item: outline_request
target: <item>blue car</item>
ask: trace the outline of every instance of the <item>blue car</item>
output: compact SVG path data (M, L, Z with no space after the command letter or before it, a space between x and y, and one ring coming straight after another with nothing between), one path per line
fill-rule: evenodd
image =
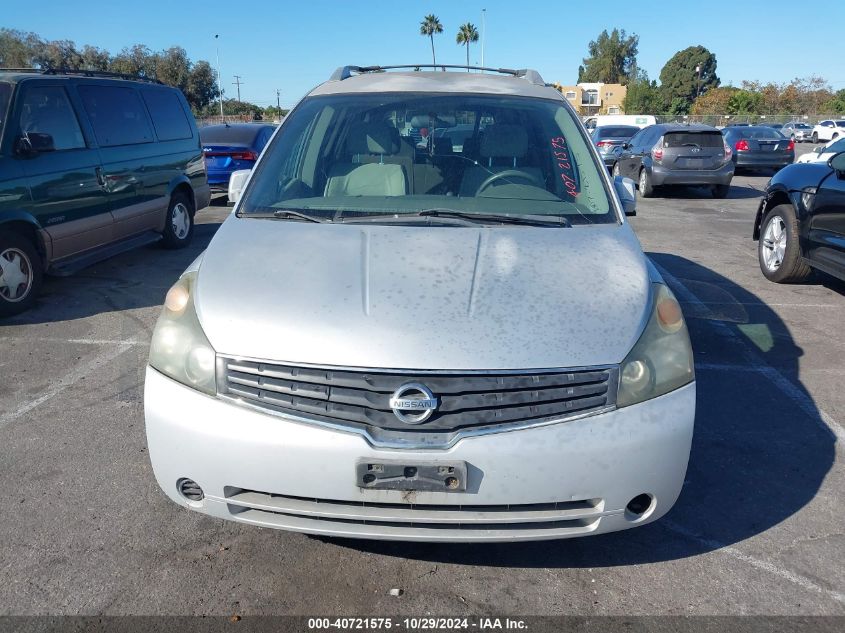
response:
M234 171L252 168L261 152L276 129L275 125L259 123L239 123L235 124L212 125L201 128L199 132L206 165L209 186L213 192L224 192L228 190L229 178Z

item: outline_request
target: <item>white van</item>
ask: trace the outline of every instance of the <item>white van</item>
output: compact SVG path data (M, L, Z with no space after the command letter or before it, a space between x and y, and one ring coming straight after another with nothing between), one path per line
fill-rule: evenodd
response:
M584 124L587 129L591 131L597 127L611 125L633 125L642 128L656 124L656 118L652 115L598 115L588 117L584 119Z

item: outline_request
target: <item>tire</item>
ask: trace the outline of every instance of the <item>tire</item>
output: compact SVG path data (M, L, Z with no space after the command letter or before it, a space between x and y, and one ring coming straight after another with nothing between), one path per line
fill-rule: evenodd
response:
M817 144L818 142L818 134L817 132L813 132L812 135L812 143Z
M722 199L726 198L730 190L730 185L721 185L715 185L711 187L711 191L713 198L718 199Z
M168 209L163 234L162 244L165 248L172 249L183 248L190 244L194 231L194 215L195 211L190 197L183 192L179 191L172 195Z
M649 198L654 196L654 188L651 182L651 179L647 171L644 167L640 172L639 177L639 187L640 195L644 198Z
M811 269L801 258L798 236L799 235L798 224L794 209L790 204L783 204L774 207L768 211L763 220L758 243L758 261L763 275L771 281L778 283L799 283L804 281L811 275Z
M8 231L0 237L0 318L22 313L32 307L40 291L43 273L42 261L32 241L26 237L14 231Z
M838 139L839 135L838 133L834 133L831 140L835 140Z

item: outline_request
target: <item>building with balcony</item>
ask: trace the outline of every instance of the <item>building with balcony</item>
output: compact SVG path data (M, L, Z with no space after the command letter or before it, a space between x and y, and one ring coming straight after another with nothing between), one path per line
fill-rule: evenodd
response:
M590 83L580 83L574 86L563 86L559 84L554 84L580 115L585 116L603 114L624 114L623 103L628 89L620 84Z

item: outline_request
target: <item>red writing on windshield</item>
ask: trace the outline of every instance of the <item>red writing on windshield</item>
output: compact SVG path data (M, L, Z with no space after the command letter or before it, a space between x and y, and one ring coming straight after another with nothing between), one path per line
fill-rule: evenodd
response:
M554 160L559 172L559 176L566 190L567 195L574 198L579 192L578 184L575 178L575 173L571 156L566 140L560 136L551 138L551 145Z

